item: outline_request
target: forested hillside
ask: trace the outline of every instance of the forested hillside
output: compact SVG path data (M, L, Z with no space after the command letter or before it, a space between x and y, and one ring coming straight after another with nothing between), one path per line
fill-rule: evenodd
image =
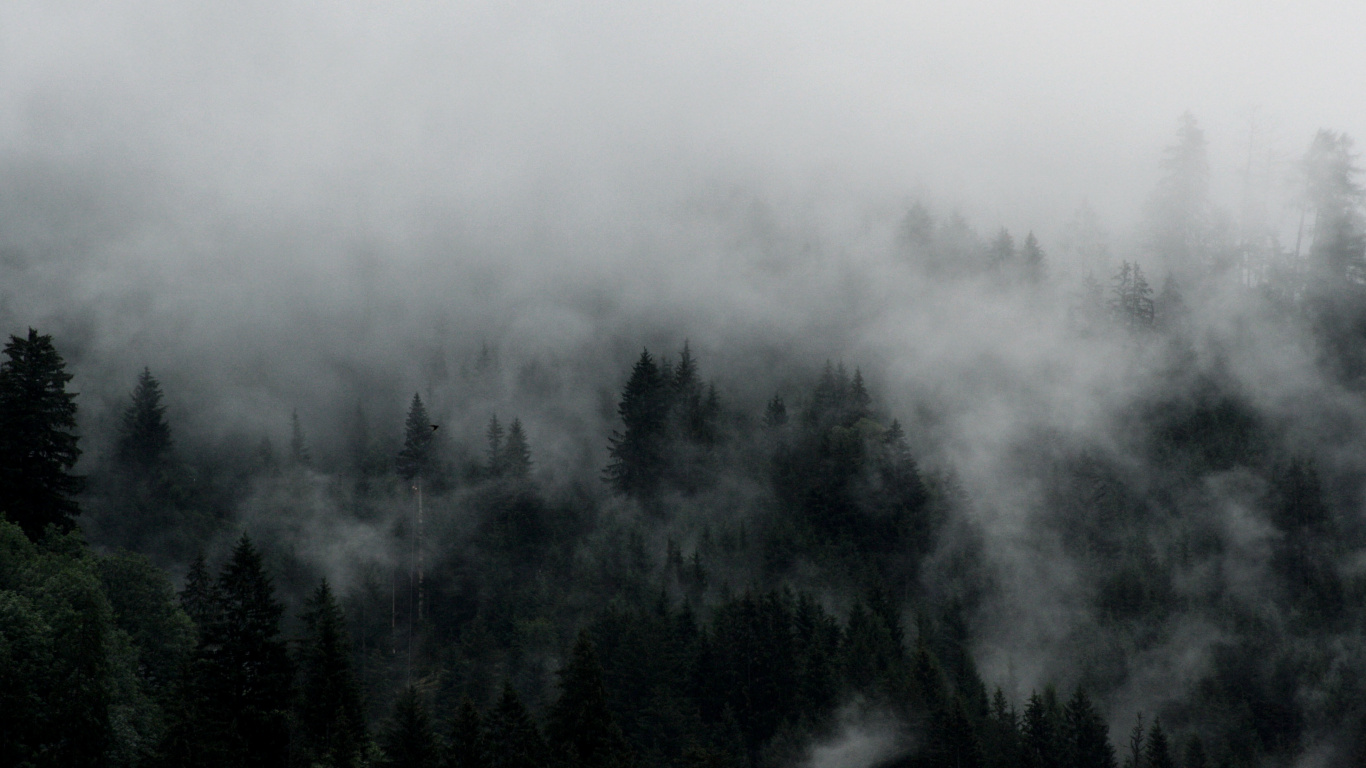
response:
M1210 197L1204 133L1188 114L1165 152L1137 241L1112 253L1088 208L1063 226L1058 246L996 226L984 237L962 216L913 202L849 253L756 202L726 201L688 242L715 250L725 294L651 293L632 277L566 282L554 309L498 305L502 323L438 312L376 332L404 301L338 308L299 317L280 337L217 335L226 364L163 328L138 343L71 307L21 313L33 273L6 262L0 318L11 332L0 374L0 764L19 766L550 766L1138 768L1363 764L1366 740L1366 223L1351 140L1324 130L1297 163L1301 212L1293 246L1270 227L1231 226Z

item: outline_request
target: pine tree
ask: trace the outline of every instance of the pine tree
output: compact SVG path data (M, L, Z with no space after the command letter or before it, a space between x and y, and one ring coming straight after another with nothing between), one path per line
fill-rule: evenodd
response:
M994 270L1005 270L1014 266L1016 258L1016 252L1013 238L1005 227L1001 227L997 234L988 247L988 266Z
M1116 768L1116 756L1108 738L1108 726L1096 710L1080 685L1065 708L1063 715L1065 738L1071 768Z
M570 659L560 674L560 696L550 711L547 732L548 745L563 757L566 765L572 768L607 768L625 763L626 745L621 732L608 709L601 668L592 644L586 632L581 632L571 651Z
M611 460L605 471L605 479L620 493L648 498L657 489L665 467L665 436L668 401L665 382L649 352L645 349L639 358L623 391L618 410L624 429L611 435L609 453Z
M1171 751L1169 743L1161 726L1160 718L1154 718L1153 724L1149 730L1144 754L1145 768L1177 768Z
M1176 141L1165 149L1160 165L1163 173L1156 189L1146 205L1144 225L1148 247L1172 268L1180 269L1195 266L1209 256L1212 213L1208 195L1208 176L1207 141L1194 116L1188 112L1181 115Z
M217 593L217 586L211 579L203 553L199 551L193 561L185 579L185 584L179 595L181 608L194 623L201 637L217 619L221 601Z
M1026 707L1022 721L1023 744L1027 765L1031 768L1048 768L1057 764L1062 758L1060 746L1058 715L1055 696L1049 687L1042 696L1036 692L1032 694Z
M161 403L162 393L158 380L150 373L150 369L144 368L131 395L131 401L122 414L115 456L118 463L142 473L149 473L164 464L168 459L173 443L170 428L165 418L166 407Z
M520 419L514 418L508 429L507 439L502 452L502 465L506 474L515 479L524 479L529 476L532 463L530 451Z
M776 428L784 426L787 421L787 408L780 394L775 394L766 407L763 425L770 428Z
M302 749L312 763L341 768L359 765L364 738L364 723L358 688L350 664L351 645L345 617L324 579L308 602L303 618L305 633L300 651L300 680L297 709Z
M867 390L860 369L856 368L854 376L850 384L848 400L849 414L846 419L849 424L857 423L861 419L868 417L871 413L871 397Z
M83 488L83 478L70 473L81 453L77 445L75 393L66 392L66 384L73 376L64 370L64 361L53 346L51 336L40 335L31 327L26 338L12 336L3 351L7 359L0 363L0 514L19 525L32 541L41 537L48 524L69 532L80 509L73 497Z
M298 467L307 467L311 462L311 454L307 445L297 410L291 412L291 426L290 459L292 465Z
M466 697L461 703L451 724L447 747L442 764L442 768L489 768L489 758L483 718L470 700Z
M230 733L231 747L248 766L265 768L285 765L288 753L288 716L292 671L285 644L278 636L283 606L275 600L273 584L263 568L262 558L246 534L240 539L217 581L219 605L217 620L210 623L201 643L207 651L207 692L212 705Z
M501 696L487 719L489 768L542 768L548 758L548 752L542 735L510 683L505 682Z
M1135 725L1131 730L1128 742L1128 752L1123 764L1123 768L1146 768L1145 745L1144 738L1145 734L1144 721L1141 711L1136 717Z
M495 413L490 418L486 431L486 437L487 447L486 451L487 469L489 476L496 478L503 474L503 464L504 456L503 443L505 435L504 430Z
M380 743L383 756L380 764L385 768L438 768L439 747L431 725L429 713L414 687L408 686L398 698L393 714L382 733Z
M1025 281L1031 283L1041 283L1047 278L1048 272L1046 257L1034 233L1030 230L1021 250L1021 259Z
M398 473L402 478L409 481L429 476L434 467L434 431L419 395L415 393L405 422L405 436L404 445L398 455L396 464Z

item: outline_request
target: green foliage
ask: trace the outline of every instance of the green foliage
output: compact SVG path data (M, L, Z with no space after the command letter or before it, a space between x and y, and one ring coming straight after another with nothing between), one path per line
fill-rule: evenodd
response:
M119 463L139 473L149 474L160 468L169 458L173 442L169 425L165 418L166 407L162 403L161 385L148 368L144 368L131 395L131 401L122 414L116 448L115 457Z
M383 758L380 764L383 768L437 768L440 751L427 709L414 687L408 686L397 699L392 716L381 735L380 742Z
M546 734L549 747L559 755L564 764L572 768L613 768L629 763L625 741L609 710L602 680L602 670L588 634L581 632L570 653L570 659L560 673L560 695L550 711Z
M365 726L358 687L351 668L351 645L344 614L324 579L308 601L303 618L305 633L299 652L300 677L295 708L300 744L296 747L314 764L343 768L359 765L365 740Z
M39 539L49 524L64 532L71 529L80 509L73 496L83 488L83 480L70 472L82 452L77 446L75 393L66 392L66 384L72 379L50 337L30 328L26 337L11 336L3 351L7 359L0 363L0 515L19 524L30 539Z
M397 457L396 466L399 476L408 481L429 477L435 467L434 442L434 432L425 408L419 395L415 392L405 421L404 444Z

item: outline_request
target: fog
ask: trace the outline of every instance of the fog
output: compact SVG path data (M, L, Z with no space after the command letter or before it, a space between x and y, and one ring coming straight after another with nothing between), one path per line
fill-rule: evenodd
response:
M1068 669L1093 631L1094 575L1045 521L1050 497L1041 456L1097 451L1136 487L1155 485L1124 415L1172 382L1171 361L1188 351L1190 369L1225 381L1266 417L1276 438L1316 458L1340 508L1359 510L1362 400L1316 367L1312 341L1263 315L1242 285L1191 286L1188 350L1075 333L1075 307L1085 272L1107 281L1121 260L1139 260L1156 289L1170 266L1145 250L1140 224L1182 112L1195 114L1208 139L1211 198L1236 229L1260 225L1293 245L1299 220L1296 164L1320 126L1366 138L1358 73L1366 70L1366 9L1331 3L1088 3L698 3L672 9L634 3L211 3L7 3L0 7L0 330L52 332L76 375L85 433L108 435L143 365L161 378L181 445L213 446L235 434L285 445L295 409L323 466L340 461L358 403L375 434L395 442L410 394L420 391L451 445L477 454L489 414L526 421L542 482L553 487L602 468L624 374L643 346L673 355L686 339L729 404L757 415L774 391L794 395L831 359L862 370L886 413L900 417L921 466L962 480L996 587L973 619L982 676L1018 701L1052 680L1071 687ZM1032 230L1047 254L1050 280L1029 292L921 267L902 230L908 209L920 201L942 222L959 212L984 240L1005 225L1020 243ZM1261 479L1213 473L1196 507L1227 544L1216 572L1181 570L1178 589L1193 595L1224 589L1252 601L1267 588L1267 549L1278 534L1256 508ZM1207 670L1210 647L1227 638L1201 614L1172 621L1162 642L1136 653L1109 698L1113 739ZM357 558L387 561L380 527L332 521L323 478L299 523L306 556L342 585ZM871 762L893 747L880 725L849 724L847 736L810 753L812 766ZM1108 257L1082 246L1077 211L1092 210ZM256 497L241 514L270 516L273 500ZM90 463L109 451L97 436L85 444ZM476 370L485 348L498 363Z

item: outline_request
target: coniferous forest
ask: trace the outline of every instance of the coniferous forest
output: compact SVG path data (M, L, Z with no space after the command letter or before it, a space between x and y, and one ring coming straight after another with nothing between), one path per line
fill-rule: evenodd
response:
M295 199L283 174L234 197L206 182L177 187L106 147L18 161L0 145L0 711L0 768L1259 768L1366 766L1366 189L1351 136L1331 129L1289 139L1275 158L1252 131L1234 172L1199 119L1185 112L1156 145L1130 148L1150 171L1131 234L1111 232L1093 207L1020 225L1020 213L966 213L950 196L791 191L780 184L694 185L681 203L584 185L574 217L553 206L512 223L492 160L463 169L478 189L457 218L436 191L453 182L433 160L358 153L365 194L332 196L354 180L330 174ZM287 159L259 136L240 139L280 167L326 167L336 137L321 129ZM373 144L442 130L437 109ZM269 119L264 96L249 120L309 121L307 98ZM429 206L407 204L386 164L398 164ZM250 67L295 71L269 50L253 50Z

